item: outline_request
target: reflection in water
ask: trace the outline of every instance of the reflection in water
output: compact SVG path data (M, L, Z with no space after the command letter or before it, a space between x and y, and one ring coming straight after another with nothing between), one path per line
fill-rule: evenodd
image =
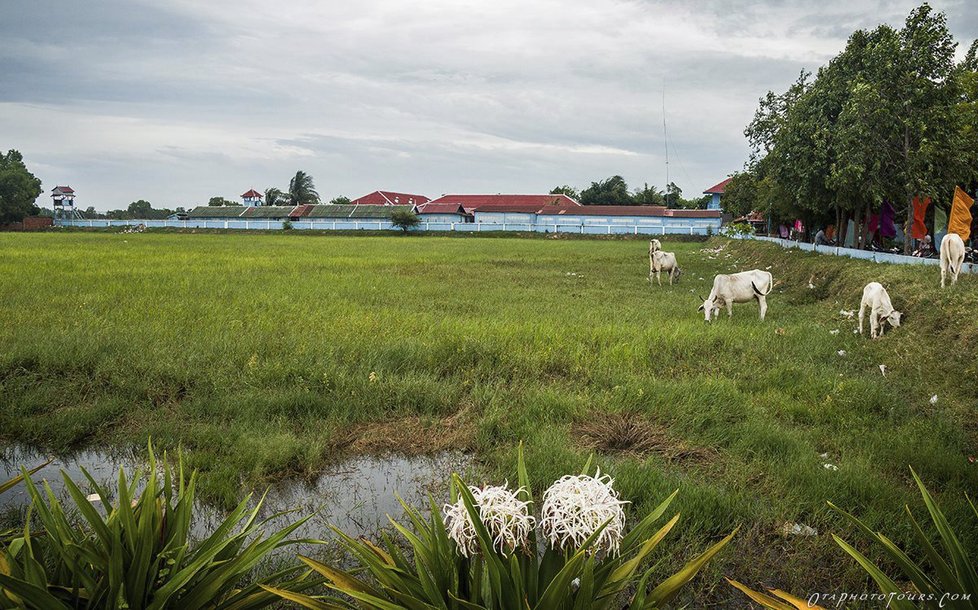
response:
M463 453L448 452L430 456L412 456L358 457L333 465L314 481L287 480L271 486L261 512L263 518L282 511L295 511L270 521L268 532L307 515L314 515L293 536L312 539L333 538L328 527L331 523L350 536L372 536L389 524L387 514L400 521L404 514L396 496L427 514L428 498L433 497L439 506L447 501L450 476L453 471L465 475L471 464L470 458ZM130 478L135 471L147 467L142 455L134 451L117 452L94 450L84 450L56 460L32 476L37 484L46 479L59 499L68 499L61 473L63 469L85 494L95 491L82 472L83 467L101 485L114 494L120 466ZM21 466L33 467L49 459L44 454L26 446L13 446L0 451L0 482L19 474ZM215 528L226 513L211 505L199 503L194 530L195 536L205 536ZM0 512L27 505L30 499L22 484L0 496Z

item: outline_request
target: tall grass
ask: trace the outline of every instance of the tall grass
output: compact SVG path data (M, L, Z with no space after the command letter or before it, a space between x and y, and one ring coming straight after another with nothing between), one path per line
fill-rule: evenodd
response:
M142 445L149 435L166 448L183 443L191 466L201 469L202 493L231 505L245 486L316 470L374 427L384 426L390 448L425 449L424 441L452 429L453 442L476 453L491 475L514 477L515 447L523 439L537 487L574 468L589 451L578 431L583 422L624 416L660 433L664 450L610 451L598 456L642 515L678 485L683 490L676 502L686 525L679 547L693 549L743 523L734 547L702 581L714 583L721 571L753 585L763 579L787 590L801 591L829 583L860 583L858 568L840 561L829 537L783 539L776 533L786 520L844 533L851 525L826 509L826 500L855 509L869 527L886 530L900 543L913 544L913 533L894 519L916 493L905 468L909 462L939 496L950 520L969 514L961 491L978 488L978 469L966 461L976 445L976 351L975 278L964 277L955 288L938 292L935 268L896 267L789 252L763 244L734 244L716 256L704 253L702 244L665 242L685 271L678 286L649 287L646 243L639 241L247 235L70 234L0 235L0 404L0 440L63 449L82 444ZM753 305L736 305L733 319L705 324L695 310L715 273L770 266L777 283L764 324ZM851 334L856 322L840 318L839 309L857 309L862 284L879 278L908 322L877 342ZM691 558L681 553L663 560L664 570ZM978 546L978 531L963 531L964 543Z

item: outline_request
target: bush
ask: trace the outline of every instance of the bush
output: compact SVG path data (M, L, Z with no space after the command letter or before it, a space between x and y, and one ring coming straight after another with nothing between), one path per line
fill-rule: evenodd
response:
M242 584L259 562L275 550L299 541L287 539L304 519L266 536L261 522L255 521L261 504L248 510L250 496L240 503L208 538L195 543L191 538L197 472L185 477L181 458L173 473L163 457L161 485L158 467L150 447L149 470L142 493L136 496L142 473L137 473L130 482L120 470L115 506L109 492L83 471L99 499L91 501L63 471L62 475L81 523L73 523L45 481L43 496L26 472L24 478L32 503L22 535L7 541L0 553L0 608L181 608L261 608L276 602L278 598L260 587L270 583L283 590L302 591L318 584L294 567L275 572L253 584ZM44 530L39 536L31 532L32 512ZM92 504L100 501L105 515Z
M723 226L720 231L721 235L729 237L747 237L755 234L753 227L750 223L744 222L738 223L731 223Z
M336 598L311 597L269 587L265 588L307 608L362 608L367 609L418 608L464 608L484 610L582 608L597 610L622 607L623 598L628 597L630 609L655 609L669 602L734 535L730 534L653 588L650 582L655 568L642 565L679 519L678 514L658 529L653 528L679 492L675 492L626 534L622 530L625 518L609 477L583 475L562 478L544 494L540 522L528 510L533 501L521 449L518 467L520 488L511 491L504 487L468 487L454 474L452 503L446 506L444 516L432 500L430 518L404 504L412 527L391 521L413 551L410 559L391 538L385 537L381 546L364 539L354 539L333 528L360 567L350 573L301 556L303 561L326 578L328 587L355 600L353 604ZM548 543L538 545L536 522Z
M294 228L292 222L287 220L283 222L282 227L283 230L291 230Z
M409 210L400 209L394 211L391 216L391 222L394 227L399 228L405 233L410 229L416 226L420 223L420 220L414 212Z

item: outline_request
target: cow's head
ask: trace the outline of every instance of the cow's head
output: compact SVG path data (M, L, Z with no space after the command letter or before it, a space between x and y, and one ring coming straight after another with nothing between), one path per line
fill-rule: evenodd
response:
M712 296L708 298L704 298L702 303L699 307L697 311L701 311L704 313L705 321L710 322L712 317L715 317L719 312L719 308L715 298Z
M674 281L677 283L679 282L679 279L682 274L682 269L677 266L674 271L673 274Z

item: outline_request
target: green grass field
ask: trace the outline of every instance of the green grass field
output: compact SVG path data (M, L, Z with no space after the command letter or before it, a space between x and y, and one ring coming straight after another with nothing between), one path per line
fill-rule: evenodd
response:
M907 465L914 465L973 549L978 547L978 531L967 528L964 492L978 490L978 468L967 457L978 454L977 278L964 276L956 287L940 292L938 268L897 267L791 252L765 244L734 243L712 258L702 249L727 242L663 244L676 252L685 273L678 286L649 287L647 241L623 240L237 234L75 233L0 234L0 444L24 442L59 451L81 446L145 446L147 436L164 448L185 447L211 498L226 502L279 477L306 475L347 454L392 450L415 453L462 447L477 456L488 478L515 480L515 448L523 440L537 488L581 466L590 452L641 514L677 487L682 518L663 558L671 566L740 524L735 542L696 583L703 600L731 597L719 574L805 593L851 587L874 590L826 533L837 532L862 542L825 504L829 499L902 542L912 537L902 506L923 510ZM706 325L696 308L716 273L770 266L777 283L763 324L754 304L735 306L734 317ZM861 286L870 279L883 281L907 322L877 342L851 334L856 321L841 318L839 309L858 309ZM783 538L776 532L785 521L812 525L820 536Z

